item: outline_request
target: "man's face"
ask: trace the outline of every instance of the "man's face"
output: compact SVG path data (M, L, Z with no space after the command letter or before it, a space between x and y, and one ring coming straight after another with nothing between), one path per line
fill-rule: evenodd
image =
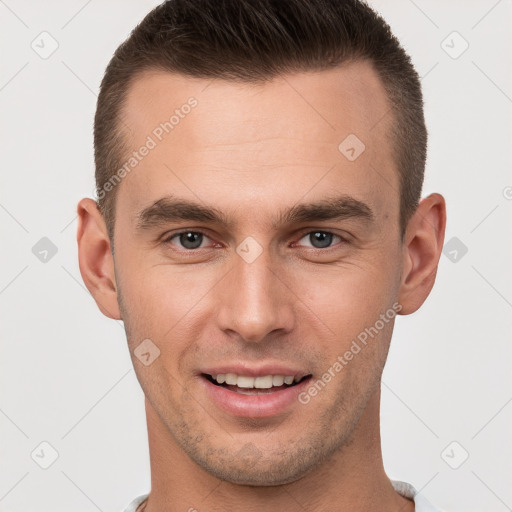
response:
M298 479L350 441L364 410L377 389L391 337L393 320L377 322L397 302L402 263L399 221L399 180L391 149L389 105L382 85L368 63L356 63L330 71L290 75L259 85L201 80L157 72L144 74L133 86L127 98L124 122L132 132L127 140L132 152L147 143L149 135L156 144L119 185L116 212L114 259L119 302L137 375L147 399L149 421L158 423L192 460L215 476L231 482L259 485L273 485ZM212 383L208 376L230 373L248 377L288 375L307 378L295 385L260 389L261 396ZM159 348L161 354L147 367L132 353L147 338ZM172 202L190 202L204 209L214 209L218 218L197 216L194 208L172 208ZM181 116L169 133L157 128L178 109ZM358 335L373 326L365 346ZM338 206L339 216L319 215ZM311 204L329 205L328 209L300 208ZM198 103L191 108L182 108L192 96ZM190 218L178 219L175 212L190 213ZM344 360L341 371L335 364L340 355ZM320 379L316 394L308 391ZM352 347L353 359L343 357ZM331 379L322 376L331 369Z

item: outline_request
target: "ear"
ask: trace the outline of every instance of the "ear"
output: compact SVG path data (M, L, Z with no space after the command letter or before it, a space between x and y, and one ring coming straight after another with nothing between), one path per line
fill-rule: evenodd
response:
M438 193L427 196L421 201L416 211L409 221L405 234L403 250L403 267L399 297L399 302L402 306L401 314L405 315L415 312L424 302L428 296L434 284L444 240L446 221L446 207L444 198Z
M114 262L108 233L104 219L95 201L85 197L78 204L77 211L79 220L77 234L79 261L80 271L85 284L95 300L99 308L104 315L113 319L121 319L117 296L114 268Z

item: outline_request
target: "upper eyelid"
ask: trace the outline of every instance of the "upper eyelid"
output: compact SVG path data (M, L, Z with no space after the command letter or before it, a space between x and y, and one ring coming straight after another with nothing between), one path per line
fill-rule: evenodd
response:
M353 235L343 230L343 231L339 232L335 230L327 228L314 228L309 227L298 230L294 236L295 239L299 240L308 234L317 233L317 232L330 234L341 239L342 240L347 242L354 238Z
M331 234L338 237L343 241L347 241L347 237L334 232L327 229L317 229L305 228L305 229L296 234L295 237L299 241L307 235L312 233L319 232L324 233ZM162 241L167 242L176 237L182 234L189 233L197 233L201 234L205 236L211 240L213 240L209 234L203 230L199 229L185 229L170 234L166 234L162 235ZM329 247L325 248L328 249Z
M300 230L296 236L300 236L302 239L305 235L318 232L331 234L335 236L337 236L341 238L344 238L344 236L328 229L316 229L306 228L305 230L301 231Z
M304 232L299 235L298 240L299 242L305 236L309 234L316 233L316 232L327 233L339 238L341 241L341 243L347 243L349 237L347 236L343 236L337 233L335 233L331 231L325 230L316 229L312 230L308 230ZM312 249L316 250L320 250L327 251L334 248L337 244L333 242L333 245L324 248L320 248L312 247Z
M185 229L174 232L170 233L164 233L161 238L171 238L178 235L186 233L199 233L207 236L211 238L209 234L205 231L201 229ZM298 236L302 237L307 234L318 232L327 233L335 235L342 237L343 236L327 229L323 229L315 228L317 229L307 228L302 229L294 236Z
M189 229L187 230L183 230L172 233L168 233L164 234L161 238L163 242L167 242L176 237L182 234L189 233L198 233L203 235L212 240L212 237L205 232L206 231Z

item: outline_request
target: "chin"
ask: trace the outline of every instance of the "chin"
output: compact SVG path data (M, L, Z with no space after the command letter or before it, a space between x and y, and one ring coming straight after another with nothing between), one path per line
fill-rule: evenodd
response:
M204 469L217 478L236 485L262 487L266 487L277 486L292 483L302 478L308 472L293 470L285 473L276 471L275 466L274 468L264 467L229 467L231 468L204 467Z
M207 457L193 456L195 462L214 477L233 484L248 486L276 486L291 483L301 479L315 467L320 461L317 454L296 453L292 451L278 454L267 454L264 458L255 444L249 443L242 447L237 453L228 454L223 450L221 455L214 451L209 453Z

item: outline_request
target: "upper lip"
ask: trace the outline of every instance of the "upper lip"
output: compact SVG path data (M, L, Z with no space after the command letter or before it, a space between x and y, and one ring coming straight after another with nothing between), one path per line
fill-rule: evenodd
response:
M235 374L240 376L261 377L271 375L293 376L295 377L302 378L310 374L310 372L296 367L279 364L266 364L257 366L240 363L235 364L225 364L213 367L204 368L199 372L202 374L207 374L212 376L216 376L220 374Z

